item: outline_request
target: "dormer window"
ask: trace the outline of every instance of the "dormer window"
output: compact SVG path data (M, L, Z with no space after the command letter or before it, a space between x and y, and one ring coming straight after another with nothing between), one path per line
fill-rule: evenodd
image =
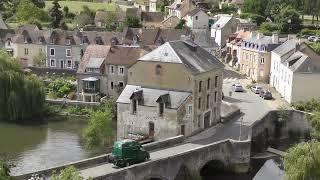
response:
M43 41L41 37L39 37L38 40L38 41L40 45Z
M132 99L131 103L132 109L131 113L134 114L136 114L137 110L137 100L136 99Z
M66 40L67 45L70 45L71 44L71 40L69 39Z
M159 116L161 116L162 118L164 111L164 104L165 103L161 102L159 104Z
M24 37L24 43L28 43L28 38L25 34Z
M54 38L51 38L50 41L51 44L54 44Z
M158 104L158 114L160 117L163 116L164 110L165 108L169 108L171 103L170 102L170 95L168 94L163 94L165 95L160 95L158 99L156 101Z

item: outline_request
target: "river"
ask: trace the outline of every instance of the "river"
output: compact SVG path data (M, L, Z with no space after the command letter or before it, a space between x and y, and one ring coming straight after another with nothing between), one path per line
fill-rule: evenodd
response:
M81 136L82 130L87 123L84 121L68 120L66 121L50 122L40 125L29 125L27 126L23 125L9 124L0 122L0 156L7 159L9 163L14 165L11 169L11 175L18 175L32 172L51 167L87 158L104 153L102 148L89 151L85 149L81 142Z

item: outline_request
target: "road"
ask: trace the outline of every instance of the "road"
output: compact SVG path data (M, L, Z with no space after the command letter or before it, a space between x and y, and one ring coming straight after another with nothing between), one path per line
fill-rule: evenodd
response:
M241 128L242 132L241 140L247 140L250 125L265 115L271 109L268 105L266 101L261 98L257 95L248 90L244 92L240 93L233 92L231 97L228 92L231 91L231 85L239 82L242 77L237 73L231 70L225 69L224 73L224 77L223 90L225 96L224 101L232 103L240 107L242 114L241 116L215 127L212 127L188 139L190 140L185 144L184 144L173 147L150 153L150 158L154 160L175 155L192 149L201 147L201 146L222 140L230 138L231 139L239 140L240 130L240 121L242 120ZM110 173L119 171L124 169L122 168L118 168L111 164L103 164L79 171L84 178L94 177L98 177Z
M153 152L150 153L150 159L153 160L159 159L176 155L177 154L184 152L188 150L194 149L204 146L200 144L190 143L186 143L188 144L184 144L165 149ZM86 178L85 179L97 177L111 173L123 170L125 168L119 168L112 164L108 163L104 164L102 164L86 169L80 171L82 177Z

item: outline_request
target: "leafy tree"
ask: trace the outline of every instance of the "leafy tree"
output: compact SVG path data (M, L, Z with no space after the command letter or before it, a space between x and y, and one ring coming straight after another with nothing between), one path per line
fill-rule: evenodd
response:
M10 172L9 166L4 162L0 160L0 180L9 180L11 179L9 174Z
M113 125L112 121L114 117L114 103L109 100L105 103L105 107L103 111L101 110L92 113L87 127L85 128L83 136L85 141L85 146L90 149L91 148L95 146L104 145L105 145L111 142L114 135L114 132Z
M79 171L74 167L72 166L70 166L68 167L63 170L58 174L54 173L53 174L50 178L50 180L84 180L83 176L82 178Z
M80 14L76 16L74 20L75 20L75 22L78 26L83 27L86 25L91 24L93 24L93 19L87 14Z
M49 10L49 14L52 18L51 26L54 28L59 28L63 23L62 24L63 16L62 11L60 9L61 7L58 1L59 0L54 0L52 4L53 4L53 7Z
M67 18L69 14L69 10L68 6L64 6L63 9L63 13L65 18L66 17Z
M139 28L142 27L141 22L140 24L140 19L138 17L134 16L127 16L126 19L126 25L129 27L135 28Z
M38 67L44 67L46 63L46 57L45 53L41 52L39 53L33 57L33 64Z
M265 16L265 9L267 5L268 1L262 0L245 0L243 6L243 12L249 13L256 14L263 16Z
M106 16L105 22L107 30L112 31L116 29L117 28L115 23L117 19L116 20L117 16L116 12L110 11L108 11Z
M186 21L183 19L182 18L176 26L175 29L182 29L185 25Z
M311 45L311 46L316 53L320 55L320 43L315 43Z
M302 20L300 18L300 14L295 9L290 6L287 6L282 8L278 15L275 16L275 19L277 23L279 23L280 28L281 32L285 33L292 32L299 32L301 29Z
M41 11L37 6L30 1L32 0L21 0L16 9L16 16L19 22L26 22L32 20L38 19L41 15L42 12Z
M0 51L0 120L7 121L12 121L19 122L25 120L31 120L35 118L43 116L43 110L45 99L44 87L42 82L35 76L25 75L22 70L20 66L16 60L11 58L4 52Z
M310 141L312 142L304 142L296 145L288 150L288 153L285 155L284 160L284 166L286 179L291 180L316 180L320 179L320 173L319 169L320 165L320 142L314 141Z

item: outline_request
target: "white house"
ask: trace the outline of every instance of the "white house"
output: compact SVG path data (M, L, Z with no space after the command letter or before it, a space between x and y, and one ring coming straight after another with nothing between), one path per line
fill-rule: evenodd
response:
M216 23L211 26L211 37L215 39L215 41L221 48L225 46L226 44L226 42L230 34L234 33L236 30L236 23L234 17L229 15L223 15L225 16L221 16Z
M192 29L207 29L208 27L209 21L209 17L203 10L199 9L194 9L188 13L185 17L186 23L186 25Z
M272 51L271 56L270 85L276 89L284 98L287 102L292 103L303 101L320 98L320 84L316 82L318 82L320 78L320 56L313 51L307 44L303 43L299 43L299 41L295 39L287 40L287 41Z
M181 19L189 12L190 12L192 8L192 4L191 0L175 0L171 5L167 7L168 14L167 18L172 17L170 16L175 16Z

